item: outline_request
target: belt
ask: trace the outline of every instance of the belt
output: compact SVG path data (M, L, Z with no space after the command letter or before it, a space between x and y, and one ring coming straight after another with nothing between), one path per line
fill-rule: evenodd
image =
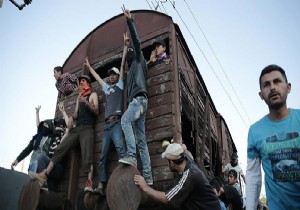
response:
M108 124L112 123L120 119L120 116L116 115L117 116L112 116L106 119L105 122Z
M132 98L143 97L147 99L148 98L147 93L143 92L137 94Z

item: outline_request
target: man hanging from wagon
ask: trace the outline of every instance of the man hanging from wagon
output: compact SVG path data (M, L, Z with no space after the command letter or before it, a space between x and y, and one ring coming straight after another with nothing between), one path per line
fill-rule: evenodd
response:
M77 99L74 113L73 117L76 122L74 128L70 131L68 135L58 147L46 169L40 173L33 173L32 176L39 181L42 186L46 184L49 174L53 169L54 165L58 164L68 153L71 149L79 143L80 145L82 156L82 167L84 172L88 174L88 177L85 188L85 191L92 191L93 159L94 133L94 126L97 120L98 112L98 98L97 93L92 91L91 82L90 76L83 75L79 78L80 84L79 88L80 92Z
M122 59L121 64L120 71L115 67L108 70L109 79L108 83L104 81L91 66L87 58L85 60L85 64L88 68L91 73L101 86L103 91L106 95L105 108L105 121L103 135L102 140L102 144L100 160L99 167L99 182L98 187L94 191L95 194L105 195L105 186L107 182L107 159L109 154L110 144L112 140L118 153L119 159L124 158L126 153L126 145L121 125L121 119L122 113L124 81L123 80L125 59L129 42L129 39L127 33L124 33L124 46Z
M142 173L146 181L149 185L153 185L153 182L151 166L150 157L147 144L145 129L146 112L148 104L147 85L146 81L147 65L142 52L141 43L134 24L130 11L123 6L122 9L126 18L133 44L128 47L126 57L128 66L127 79L127 97L128 107L121 119L121 123L127 146L127 156L119 160L119 162L137 167L136 150L136 144L138 145L143 169L142 168Z

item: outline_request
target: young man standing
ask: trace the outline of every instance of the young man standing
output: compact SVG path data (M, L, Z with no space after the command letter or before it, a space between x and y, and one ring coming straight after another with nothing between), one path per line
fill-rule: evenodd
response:
M269 113L250 127L248 135L247 162L247 172L246 177L247 181L246 188L247 201L246 210L253 210L257 208L258 200L261 188L261 162L265 173L265 184L266 192L269 208L273 210L291 209L300 209L300 165L299 161L300 155L300 109L287 108L287 97L291 90L291 85L288 81L285 72L280 66L274 65L269 65L262 70L259 80L260 90L259 95L261 99L265 101L269 109Z
M127 52L127 63L129 69L127 75L127 97L128 107L121 119L121 123L122 127L125 137L127 145L127 156L119 160L119 162L132 165L137 168L136 149L136 143L138 146L142 163L143 169L142 168L143 175L149 185L153 185L153 181L149 151L148 150L146 137L145 130L145 126L146 112L148 104L147 87L146 78L147 70L147 66L142 52L141 45L130 11L124 8L122 8L127 21L132 40L133 46L129 46Z
M126 154L126 146L121 125L121 121L123 100L124 79L123 79L125 59L129 42L129 39L126 32L124 35L124 45L123 54L122 58L120 72L116 67L111 68L108 72L109 78L109 82L107 83L101 78L91 66L87 58L85 60L85 66L87 66L89 70L94 77L99 83L101 85L102 89L106 96L105 107L105 121L102 142L101 154L99 168L99 182L98 186L94 191L94 193L104 195L105 193L104 186L107 181L107 158L109 154L110 144L112 140L119 156L119 159L124 158Z
M82 75L79 79L80 83L79 87L80 91L77 101L73 117L76 122L75 126L61 143L56 150L50 162L45 170L39 174L31 174L31 176L37 179L41 184L41 185L45 185L49 174L52 170L55 164L58 164L68 153L71 149L79 143L80 145L82 156L82 167L85 173L88 173L88 179L86 183L85 191L92 191L93 158L94 134L94 124L96 123L98 112L98 97L96 92L92 92L91 82L90 78L86 75Z

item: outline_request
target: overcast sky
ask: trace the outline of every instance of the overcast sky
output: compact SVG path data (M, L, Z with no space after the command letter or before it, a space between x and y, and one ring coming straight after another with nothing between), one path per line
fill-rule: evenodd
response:
M300 90L299 78L300 52L300 33L299 29L300 17L300 1L296 0L283 1L279 0L262 0L244 1L238 0L226 1L176 0L174 9L169 1L159 6L158 10L171 16L181 29L217 109L225 119L238 150L241 164L245 172L246 166L246 155L247 137L249 126L268 112L267 106L258 96L259 89L258 78L262 69L269 64L278 64L285 69L289 80L292 84L292 90L288 100L288 107L300 108L299 94ZM0 138L1 143L0 152L0 167L9 168L11 163L28 143L32 136L36 132L35 121L35 108L38 104L42 106L40 113L41 120L54 117L57 93L53 73L53 66L62 65L72 51L87 34L103 22L121 13L122 3L130 10L147 9L154 8L155 0L143 0L103 1L95 0L81 1L77 0L73 1L61 0L56 2L52 1L33 0L32 4L20 11L7 0L4 0L0 13L0 69L2 77L1 100L0 106L2 114ZM29 157L25 162L25 172L29 161ZM217 60L209 46L213 47ZM204 37L201 30L205 33L209 45ZM18 165L17 170L22 169Z

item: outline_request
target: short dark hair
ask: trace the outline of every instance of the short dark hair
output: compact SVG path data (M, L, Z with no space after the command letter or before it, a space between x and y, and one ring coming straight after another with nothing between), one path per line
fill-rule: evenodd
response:
M236 170L233 169L229 170L228 176L229 175L233 175L236 180L237 178L237 174Z
M58 71L56 72L61 72L62 75L63 73L63 68L61 66L58 66L54 67L54 70Z
M217 178L213 178L210 182L210 184L212 188L216 189L217 192L220 192L220 187L221 189L222 185L218 179Z
M279 71L282 75L284 78L287 84L288 82L284 69L279 66L274 64L273 64L266 66L262 71L259 78L259 84L261 88L261 79L264 75L273 71Z

